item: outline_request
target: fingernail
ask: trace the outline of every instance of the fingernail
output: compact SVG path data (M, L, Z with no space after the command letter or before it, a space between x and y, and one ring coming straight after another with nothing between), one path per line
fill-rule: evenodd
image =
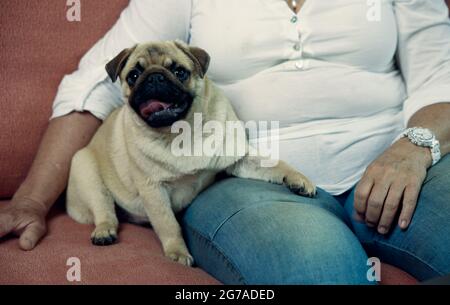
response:
M407 221L406 220L402 220L401 223L401 228L404 228L402 229L406 228L407 224Z
M381 234L386 234L387 232L387 228L383 226L379 226L381 227L378 227L378 232Z

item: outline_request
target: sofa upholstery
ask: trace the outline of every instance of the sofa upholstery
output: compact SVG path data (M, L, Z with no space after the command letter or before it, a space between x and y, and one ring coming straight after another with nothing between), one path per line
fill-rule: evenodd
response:
M48 234L32 252L24 252L18 248L18 240L13 238L7 238L0 245L0 284L70 284L66 276L69 266L66 265L70 258L75 257L80 260L81 284L180 284L189 285L220 284L218 282L199 268L189 268L173 262L166 258L163 254L156 234L148 228L127 224L122 224L120 230L120 242L114 245L106 247L96 247L91 244L90 235L93 227L80 225L71 219L58 206L49 218Z
M82 1L81 22L67 22L66 17L66 0L2 0L0 12L0 82L2 94L0 101L0 199L9 199L25 177L51 114L51 106L59 83L64 75L74 70L81 57L114 23L122 9L126 7L128 0L96 0ZM17 246L17 239L5 238L0 245L0 284L11 283L44 283L62 284L67 283L65 276L67 270L66 261L69 257L78 257L82 260L83 283L100 283L217 284L218 282L201 270L183 267L171 262L163 257L159 242L151 229L126 224L122 226L120 243L107 249L90 246L89 240L91 227L77 224L68 218L60 208L56 208L49 218L49 234L33 252L21 252ZM384 265L383 278L387 284L415 283L414 279L397 268Z

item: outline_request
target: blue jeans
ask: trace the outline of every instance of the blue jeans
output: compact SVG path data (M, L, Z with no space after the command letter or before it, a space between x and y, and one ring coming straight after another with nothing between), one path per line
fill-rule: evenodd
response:
M386 262L399 267L421 280L450 273L450 155L429 170L421 192L417 208L409 228L405 231L396 227L385 237L363 224L353 221L353 190L342 196L334 197L322 190L318 190L318 195L314 198L301 197L290 192L286 187L259 181L237 178L229 178L219 181L198 196L182 217L182 225L188 246L196 261L197 265L225 284L370 284L367 278L368 266L368 256L375 256Z

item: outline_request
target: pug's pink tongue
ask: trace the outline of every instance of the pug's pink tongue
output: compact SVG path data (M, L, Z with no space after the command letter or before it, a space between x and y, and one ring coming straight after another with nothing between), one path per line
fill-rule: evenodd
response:
M165 103L158 100L152 99L145 103L140 106L140 112L143 117L147 117L156 112L158 112L166 109L170 107L170 104Z

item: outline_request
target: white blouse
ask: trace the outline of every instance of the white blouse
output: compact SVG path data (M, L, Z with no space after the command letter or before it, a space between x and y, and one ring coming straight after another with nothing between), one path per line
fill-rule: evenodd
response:
M84 56L77 71L63 79L54 103L53 118L75 111L89 111L102 120L115 108L123 104L119 85L110 83L104 65L123 49L140 42L179 39L206 49L212 58L208 75L229 97L239 117L243 120L280 121L280 158L290 163L312 179L318 186L335 195L343 193L357 183L367 166L389 146L415 112L428 105L441 102L450 102L450 21L444 0L307 0L298 15L292 12L284 0L132 0L114 27Z

